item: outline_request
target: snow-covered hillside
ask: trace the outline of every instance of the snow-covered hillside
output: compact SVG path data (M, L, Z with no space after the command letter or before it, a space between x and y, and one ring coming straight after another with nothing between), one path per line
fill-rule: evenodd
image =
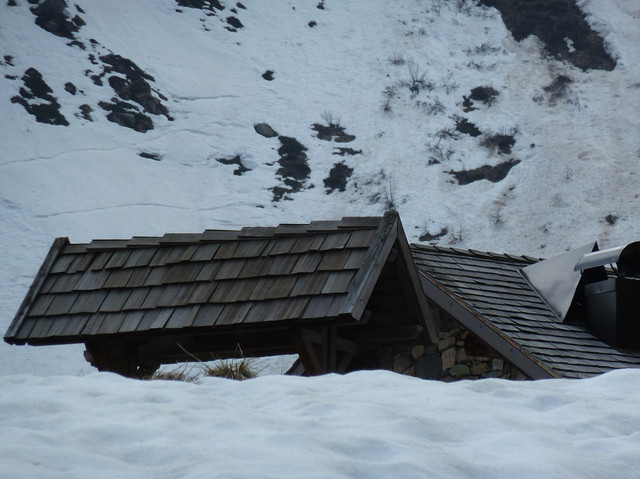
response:
M346 215L377 215L392 207L399 211L410 241L427 241L485 250L544 256L597 239L605 247L640 239L637 189L640 149L640 51L640 11L633 0L580 0L592 28L601 34L616 65L613 70L582 70L550 57L533 37L516 42L496 9L461 0L365 2L353 1L255 2L229 3L166 0L112 1L78 0L57 11L58 0L36 8L28 0L13 0L0 4L0 256L0 329L6 330L55 236L68 236L74 242L107 237L123 237L340 218ZM79 348L14 348L1 345L0 373L76 372L83 367ZM266 122L276 136L259 134L254 125Z

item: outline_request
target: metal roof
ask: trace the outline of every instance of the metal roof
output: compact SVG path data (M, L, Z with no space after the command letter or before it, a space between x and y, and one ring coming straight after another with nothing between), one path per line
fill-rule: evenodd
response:
M537 294L521 274L521 269L541 260L534 258L413 244L411 248L414 260L422 277L423 288L428 297L441 307L451 313L465 326L533 378L556 377L580 378L586 377L620 368L640 367L640 353L615 349L593 336L582 323L560 323L554 312Z

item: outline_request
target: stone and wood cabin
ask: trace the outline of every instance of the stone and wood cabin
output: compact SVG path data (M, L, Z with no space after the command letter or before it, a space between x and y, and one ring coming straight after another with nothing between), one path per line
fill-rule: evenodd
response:
M594 253L594 244L550 260L408 243L398 214L390 211L382 217L346 217L338 221L319 221L308 224L244 228L238 231L209 230L196 234L167 234L162 237L137 237L127 240L97 240L87 244L71 244L66 237L56 239L4 338L7 343L35 345L85 343L85 358L98 369L135 377L147 376L163 364L234 357L240 349L246 357L297 354L299 358L288 373L306 375L382 368L427 379L454 380L462 378L500 377L516 379L566 377L586 377L620 368L640 366L640 328L636 326L640 301L635 274L640 271L637 245ZM606 265L617 264L617 273Z

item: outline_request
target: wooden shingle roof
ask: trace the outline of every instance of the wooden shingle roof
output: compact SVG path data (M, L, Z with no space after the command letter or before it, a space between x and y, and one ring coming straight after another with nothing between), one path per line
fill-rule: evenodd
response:
M66 237L55 240L21 307L3 338L9 343L39 345L83 342L102 352L125 345L139 356L148 356L150 362L169 362L183 357L184 344L189 344L189 352L232 350L242 337L245 352L279 354L296 352L296 336L292 329L350 325L369 322L371 311L364 312L380 279L384 275L385 289L403 297L393 301L398 317L411 317L416 329L435 338L435 329L424 321L426 308L419 281L397 212L390 212L381 217L346 217L338 221L321 221L308 224L244 228L237 231L209 230L196 234L167 234L162 237L136 237L126 240L96 240L86 244L71 244ZM382 312L373 323L386 326ZM396 277L398 270L404 275L401 289Z
M249 323L342 316L354 312L353 285L367 280L367 270L363 266L379 229L381 218L345 218L341 221L313 223L306 225L283 225L272 228L246 228L239 231L206 230L203 234L169 234L159 238L133 238L129 240L97 240L87 244L71 244L64 238L55 241L30 293L4 338L11 343L81 342L83 337L145 331L154 329L204 327L234 323Z
M592 335L581 322L573 323L563 323L536 293L519 272L523 268L540 260L534 258L421 245L411 245L412 254L421 276L424 291L431 300L450 313L471 331L533 378L556 377L581 378L621 368L640 367L640 353L615 349Z

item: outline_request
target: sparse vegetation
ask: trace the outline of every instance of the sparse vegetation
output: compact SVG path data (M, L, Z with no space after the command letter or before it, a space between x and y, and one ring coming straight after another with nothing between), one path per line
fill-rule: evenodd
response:
M404 65L406 62L406 60L402 54L398 53L394 53L389 59L390 63L394 65Z
M202 375L206 377L218 377L227 379L242 380L250 379L256 377L257 373L252 365L251 359L247 358L243 358L239 359L218 360L212 365L206 365L204 366Z
M422 90L432 91L434 87L433 83L426 79L426 74L421 71L419 64L412 61L407 63L409 78L398 82L399 86L408 88L411 93L411 98L415 98Z
M494 134L484 138L479 144L491 150L497 150L498 154L510 154L515 143L514 134Z

